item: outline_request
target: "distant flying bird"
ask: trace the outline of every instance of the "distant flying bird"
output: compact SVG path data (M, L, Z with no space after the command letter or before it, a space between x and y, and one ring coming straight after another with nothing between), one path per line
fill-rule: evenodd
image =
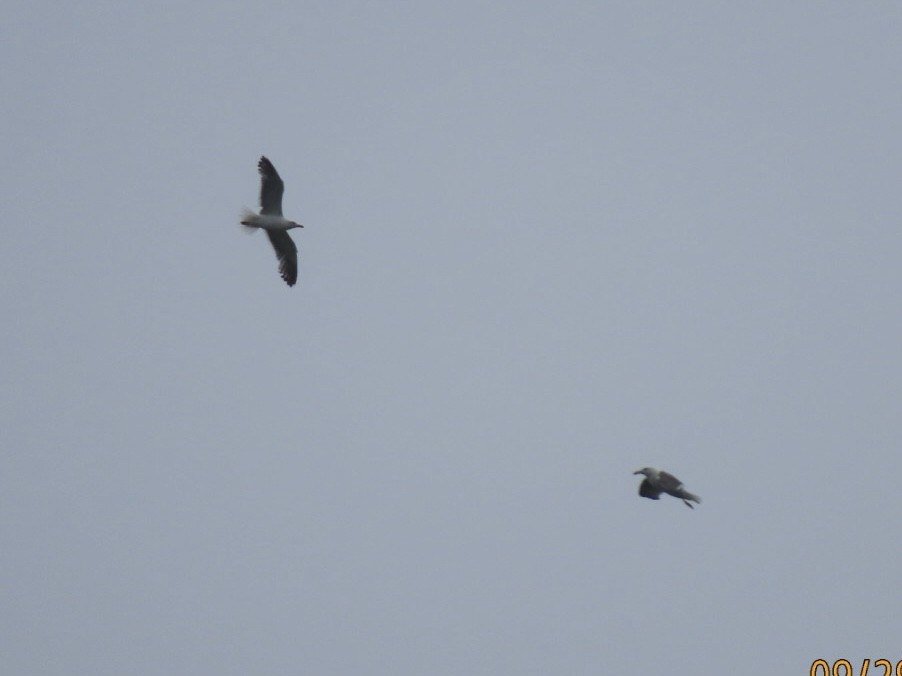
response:
M687 491L680 480L671 474L651 467L646 467L633 473L641 474L646 477L639 486L639 496L657 500L662 492L681 499L689 507L695 509L690 501L701 503L701 498Z
M261 178L260 205L260 215L246 209L242 214L241 224L249 228L260 228L264 229L274 249L279 262L279 271L282 278L289 286L293 286L297 279L297 248L287 231L293 228L303 228L301 224L285 219L282 214L282 199L284 188L283 182L275 168L268 158L262 155L257 165Z

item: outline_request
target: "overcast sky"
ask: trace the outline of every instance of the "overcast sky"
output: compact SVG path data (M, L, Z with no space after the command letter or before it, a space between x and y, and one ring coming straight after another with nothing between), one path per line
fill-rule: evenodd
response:
M900 659L902 436L902 6L897 2L392 2L57 2L10 0L0 11L0 187L5 235L0 254L0 356L0 649L4 673L22 675L323 674L423 675L622 674L807 674L814 659ZM292 232L301 256L298 285L285 286L266 236L242 234L239 210L257 204L259 155L268 155L285 181L284 214L307 227ZM694 511L672 498L641 500L633 471L648 464L670 470L704 500Z

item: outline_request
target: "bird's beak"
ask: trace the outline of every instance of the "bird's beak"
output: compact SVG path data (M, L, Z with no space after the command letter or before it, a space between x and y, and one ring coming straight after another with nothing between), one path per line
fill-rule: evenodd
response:
M638 474L642 474L642 470L638 470L632 473L635 475Z

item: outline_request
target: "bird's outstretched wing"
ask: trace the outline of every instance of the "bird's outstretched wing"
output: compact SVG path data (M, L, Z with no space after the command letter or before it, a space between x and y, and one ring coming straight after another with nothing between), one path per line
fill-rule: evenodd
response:
M658 500L662 491L652 486L652 485L646 477L639 485L639 496L657 500Z
M297 260L297 249L295 244L286 231L282 230L275 230L267 229L266 233L276 253L279 263L279 271L282 278L289 286L293 286L297 280L298 267Z
M258 165L258 170L261 176L261 182L260 203L262 215L282 215L282 198L284 190L284 184L275 168L268 158L261 156Z

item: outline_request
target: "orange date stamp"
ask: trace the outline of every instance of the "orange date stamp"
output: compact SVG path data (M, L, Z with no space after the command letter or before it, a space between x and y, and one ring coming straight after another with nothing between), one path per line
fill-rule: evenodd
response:
M871 664L871 659L864 659L860 670L856 671L850 661L845 659L838 659L831 664L823 659L817 659L811 665L809 676L902 676L902 659L894 665L887 659L878 659ZM874 666L875 671L869 672L870 666ZM881 667L883 671L879 671Z

